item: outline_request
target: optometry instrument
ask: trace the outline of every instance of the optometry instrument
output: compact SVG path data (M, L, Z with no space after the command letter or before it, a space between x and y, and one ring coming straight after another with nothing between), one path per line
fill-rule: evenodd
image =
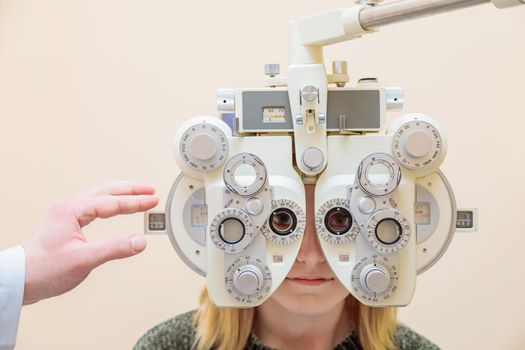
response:
M297 257L306 226L305 183L315 183L315 227L327 262L341 283L362 303L372 306L403 306L409 304L414 292L417 276L441 259L456 230L476 230L477 211L473 209L458 210L452 189L440 167L447 154L447 135L436 119L421 113L407 113L385 126L386 112L403 108L404 94L401 87L382 87L376 78L365 78L350 86L346 61L333 61L331 74L326 73L322 51L324 46L357 38L376 31L383 25L481 4L487 0L404 0L382 4L374 1L292 20L290 24L290 61L287 78L281 75L279 64L265 65L265 88L218 89L217 104L220 117L200 116L189 119L176 131L172 149L175 160L181 171L169 193L165 210L146 212L145 229L146 233L167 233L173 246L184 262L199 274L206 276L210 298L219 307L254 307L265 301L282 283ZM519 0L493 0L495 6L502 8L524 4Z

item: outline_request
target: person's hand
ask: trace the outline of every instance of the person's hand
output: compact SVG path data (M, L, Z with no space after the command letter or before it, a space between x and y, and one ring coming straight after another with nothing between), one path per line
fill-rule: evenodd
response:
M89 189L71 198L61 200L54 205L42 222L36 233L22 244L24 248L26 257L26 271L24 297L23 301L24 305L29 304L67 292L74 288L84 280L94 268L108 261L132 256L144 250L146 246L146 240L140 235L122 236L115 236L98 242L87 242L81 228L98 218L107 218L121 214L129 214L144 211L155 207L159 199L154 195L155 189L149 186L130 182L112 182L99 185Z

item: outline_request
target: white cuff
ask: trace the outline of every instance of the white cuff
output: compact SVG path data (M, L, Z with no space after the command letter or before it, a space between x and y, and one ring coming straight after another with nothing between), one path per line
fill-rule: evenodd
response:
M10 350L14 348L16 341L18 327L23 300L25 277L25 254L22 246L19 245L14 247L0 252L0 350Z

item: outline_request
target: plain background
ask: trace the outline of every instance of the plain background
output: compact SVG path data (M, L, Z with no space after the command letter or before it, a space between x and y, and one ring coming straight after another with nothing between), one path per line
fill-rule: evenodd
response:
M190 1L70 0L0 0L0 98L1 221L0 248L12 246L32 233L49 206L58 198L73 194L95 183L115 179L142 181L155 186L163 202L178 172L170 154L173 131L187 118L200 114L215 115L215 89L263 85L263 64L280 62L282 72L286 75L288 19L352 4L348 1ZM525 345L525 304L523 294L525 204L524 161L525 6L501 11L489 4L474 8L382 28L378 33L325 49L325 62L347 58L353 85L359 77L376 76L384 86L404 86L406 97L404 113L421 112L437 118L448 132L449 152L442 168L454 188L459 206L479 208L479 233L458 233L440 263L419 277L413 302L399 311L400 319L445 349L523 349ZM93 272L84 283L69 294L23 308L17 349L129 349L150 326L197 306L197 295L205 281L183 264L165 236L147 237L149 246L144 253L132 259L110 263ZM85 232L94 241L114 234L142 232L142 214L95 222Z

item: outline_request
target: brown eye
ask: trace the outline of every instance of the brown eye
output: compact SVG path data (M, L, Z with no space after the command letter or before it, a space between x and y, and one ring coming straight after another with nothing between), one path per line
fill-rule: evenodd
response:
M337 235L341 235L349 231L352 226L352 217L349 211L340 207L336 207L329 210L325 216L325 226L330 233Z
M272 231L277 234L282 236L287 235L293 232L297 225L297 219L295 213L289 209L285 208L279 208L274 211L270 216L269 220L269 224Z

